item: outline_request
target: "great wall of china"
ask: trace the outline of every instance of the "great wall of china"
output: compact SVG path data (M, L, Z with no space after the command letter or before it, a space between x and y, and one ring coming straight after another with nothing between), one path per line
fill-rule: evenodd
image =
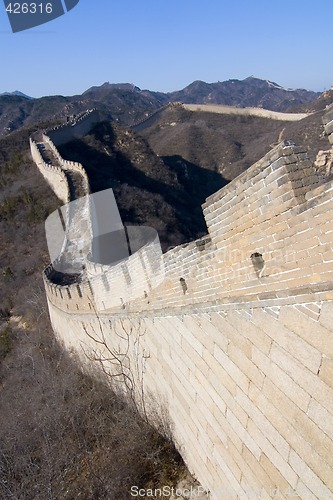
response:
M227 498L333 498L333 180L320 176L303 148L285 140L237 178L207 199L203 207L208 232L205 238L172 249L161 256L158 239L153 231L135 252L113 265L98 264L86 254L81 278L71 283L57 284L51 264L43 273L51 321L55 333L67 349L77 351L84 362L95 362L135 399L138 407L149 416L157 410L169 420L174 440L188 467L215 500ZM57 150L58 145L88 132L98 118L97 111L82 116L78 121L31 139L31 154L40 171L63 202L72 201L79 193L89 195L89 184L82 166L63 160ZM333 144L333 106L325 114L324 125L329 141ZM84 235L86 241L92 230L87 224ZM82 180L72 178L74 171ZM77 219L68 217L75 226Z
M283 113L260 108L253 108L249 107L245 108L241 108L227 105L201 104L187 104L180 102L170 102L154 111L132 125L131 127L134 131L138 132L152 125L160 116L163 111L167 109L177 108L182 108L189 111L197 111L229 115L250 116L254 116L276 120L287 121L299 121L310 115L306 113Z

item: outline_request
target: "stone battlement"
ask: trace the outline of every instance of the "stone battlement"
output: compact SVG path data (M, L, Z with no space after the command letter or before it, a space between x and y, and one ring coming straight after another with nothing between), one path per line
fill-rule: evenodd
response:
M78 172L82 177L84 181L84 187L85 193L87 196L90 192L90 187L88 177L84 168L80 163L63 159L59 152L57 148L49 136L44 132L42 136L44 143L48 144L50 148L53 152L59 163L64 170L70 170Z
M36 164L39 170L47 182L51 187L54 191L58 198L64 203L68 203L70 200L68 180L64 171L59 167L45 162L39 149L37 144L34 139L30 138L30 147L31 155L33 160Z
M95 109L88 110L84 112L79 115L73 120L65 124L47 130L46 134L53 142L57 146L83 136L87 134L91 129L99 120L99 114L98 110L94 108Z

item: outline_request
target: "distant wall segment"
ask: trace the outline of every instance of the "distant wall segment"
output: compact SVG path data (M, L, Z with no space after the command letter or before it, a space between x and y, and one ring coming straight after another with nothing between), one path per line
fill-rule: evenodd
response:
M46 131L47 136L49 137L56 146L63 144L72 140L80 138L87 134L92 128L99 120L99 113L97 109L93 109L85 112L72 119L67 123L58 127L53 128Z
M30 139L30 149L33 160L44 177L60 200L67 204L71 199L68 183L68 176L66 176L66 170L70 170L78 172L82 176L84 187L84 194L89 194L90 190L88 178L86 173L82 165L76 162L68 161L63 159L58 151L57 146L74 139L82 137L88 133L94 125L98 122L99 114L97 110L93 109L85 112L77 116L75 120L61 126L50 129L42 133L42 142L38 143L32 136ZM47 162L43 157L43 150L47 146L51 150L58 165Z
M43 139L44 143L48 144L50 148L53 152L57 159L63 170L72 170L78 172L82 177L84 181L84 187L86 195L90 193L90 187L88 177L86 171L80 163L67 160L63 159L59 152L57 148L49 136L45 133L43 133Z
M62 169L56 166L46 163L43 158L37 143L30 137L30 149L32 158L41 173L56 195L63 203L67 203L70 201L69 196L69 189L67 177Z
M136 132L139 132L144 129L153 124L158 118L161 113L165 110L170 108L170 109L183 106L181 102L170 102L165 105L159 108L144 118L138 121L130 127Z
M197 111L215 113L219 114L249 116L255 116L269 119L273 120L290 121L299 121L305 118L310 115L307 113L290 113L278 112L261 108L255 108L251 107L241 108L233 106L224 105L204 104L183 104L184 108L190 111Z

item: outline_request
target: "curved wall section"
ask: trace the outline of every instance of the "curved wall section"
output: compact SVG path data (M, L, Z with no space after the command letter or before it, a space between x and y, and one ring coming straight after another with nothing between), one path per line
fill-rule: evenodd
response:
M62 169L56 166L49 164L44 161L37 144L31 137L30 140L30 149L33 161L35 162L39 170L58 198L64 203L69 202L70 195L69 194L69 190L68 181L66 176Z
M57 146L78 138L80 138L88 133L91 129L99 120L99 114L98 110L94 109L82 113L68 123L52 129L46 131L47 136L51 139L53 143Z

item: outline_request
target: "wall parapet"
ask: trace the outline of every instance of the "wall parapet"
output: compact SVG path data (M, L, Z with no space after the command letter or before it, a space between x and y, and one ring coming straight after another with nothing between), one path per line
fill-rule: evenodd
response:
M65 173L62 169L58 167L45 162L35 140L30 137L30 149L33 161L35 162L38 168L46 180L60 200L64 203L68 203L70 199L68 180Z
M60 145L75 139L83 136L87 134L91 129L99 120L99 114L98 109L94 108L84 112L77 116L74 120L62 125L46 130L45 133L52 141L56 146Z
M85 195L88 195L90 192L90 186L88 177L86 172L83 166L78 162L63 159L59 152L57 148L49 136L44 133L42 135L44 143L47 143L57 159L62 168L66 170L71 170L79 173L82 177L84 181L84 185Z
M52 304L66 311L78 312L90 312L93 308L97 314L108 309L122 310L133 300L147 300L148 293L162 281L164 276L164 265L158 236L156 232L152 231L151 237L143 246L130 256L110 265L100 264L87 259L85 263L86 268L83 277L71 284L55 284L52 276L55 270L51 264L44 271L44 279L47 297Z
M183 103L179 102L168 102L168 103L149 114L145 117L138 121L134 123L131 127L134 131L140 131L142 127L142 126L148 124L151 119L156 117L158 115L163 111L169 108L181 107Z

